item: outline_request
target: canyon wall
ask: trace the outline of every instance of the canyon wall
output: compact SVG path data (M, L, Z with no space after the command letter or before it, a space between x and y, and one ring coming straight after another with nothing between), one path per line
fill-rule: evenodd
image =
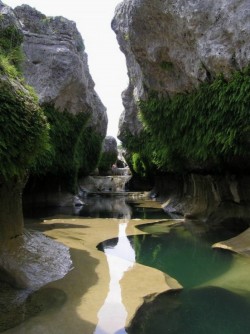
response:
M0 151L1 170L0 174L2 203L6 203L1 207L2 217L1 221L3 229L1 234L1 238L17 236L22 232L22 212L21 195L25 184L31 196L44 185L46 193L52 189L56 192L63 187L66 192L76 193L77 189L77 182L79 175L86 175L96 168L102 148L102 142L105 137L107 128L107 118L106 109L94 89L94 82L89 72L87 56L82 38L76 27L75 23L62 17L47 17L35 9L25 5L13 9L0 1L0 55L1 95L0 124L1 128ZM8 225L8 219L11 223L13 228ZM15 189L15 197L12 190Z
M249 184L248 179L250 163L249 121L250 111L248 100L250 89L249 62L250 36L250 5L247 0L231 1L221 0L217 1L153 0L127 0L118 5L112 23L121 50L126 56L129 79L129 85L122 95L124 111L120 119L119 138L127 150L127 154L130 165L137 174L151 178L157 174L155 194L173 204L166 204L166 210L179 212L187 216L200 216L204 221L224 203L232 202L236 206L243 206L245 211L243 215L249 222L249 196L245 194L236 203L232 198L232 179L237 185L239 193L244 193ZM222 187L228 190L215 192ZM230 211L233 217L241 214L234 214Z

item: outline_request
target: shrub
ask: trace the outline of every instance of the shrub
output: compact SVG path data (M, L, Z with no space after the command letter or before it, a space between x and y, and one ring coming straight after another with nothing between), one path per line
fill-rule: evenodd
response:
M143 150L146 154L147 158L155 164L157 168L167 171L184 171L187 167L187 163L194 165L211 165L218 170L230 164L231 159L245 156L249 156L249 146L247 143L250 127L250 71L248 67L244 71L234 73L228 81L221 75L216 78L212 84L204 83L196 90L188 94L178 94L169 99L163 98L159 98L156 93L151 93L148 101L139 101L139 106L141 119L144 125L144 132L152 141Z

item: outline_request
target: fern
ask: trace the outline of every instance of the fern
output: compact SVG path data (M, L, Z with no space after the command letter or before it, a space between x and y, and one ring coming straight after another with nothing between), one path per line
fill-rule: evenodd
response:
M138 106L140 119L143 124L144 128L139 137L135 140L132 135L128 133L123 136L123 145L132 155L136 153L134 160L134 169L138 169L135 162L140 158L154 166L154 170L183 172L194 166L202 166L211 168L218 171L229 166L232 159L249 156L249 146L248 141L250 126L250 68L234 73L228 81L221 74L211 83L205 83L189 94L177 94L169 99L158 97L157 92L152 92L147 101L139 101ZM140 145L143 137L144 143Z

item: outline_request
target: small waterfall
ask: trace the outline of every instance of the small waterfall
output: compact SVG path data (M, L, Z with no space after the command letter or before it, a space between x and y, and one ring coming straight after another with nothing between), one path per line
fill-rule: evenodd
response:
M80 180L80 188L83 192L92 193L124 193L126 184L130 180L132 176L130 175L112 175L108 176L89 176L85 178Z

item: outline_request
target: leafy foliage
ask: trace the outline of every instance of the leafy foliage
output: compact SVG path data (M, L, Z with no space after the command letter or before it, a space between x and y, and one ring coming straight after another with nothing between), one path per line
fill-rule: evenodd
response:
M61 112L57 110L51 105L44 106L44 111L50 125L50 142L51 148L42 155L34 165L32 171L32 175L44 175L46 178L46 174L53 176L68 190L75 192L77 179L79 175L88 175L91 171L95 169L98 163L101 149L102 139L93 129L87 126L90 115L87 113L79 113L74 115L65 111Z
M0 135L0 164L1 168L0 173L2 177L6 180L16 176L20 177L26 173L26 169L33 163L37 157L48 145L48 123L42 111L39 107L36 98L27 90L25 91L18 81L11 81L7 78L0 80Z
M14 26L10 26L2 30L1 29L0 44L0 73L3 73L13 78L17 78L20 74L20 66L24 58L23 53L20 46L23 40L23 36L21 32Z
M178 94L168 99L159 97L155 92L151 93L148 100L139 102L140 115L144 128L135 145L135 138L128 135L122 144L133 154L138 154L133 159L134 170L138 169L138 156L144 161L148 161L159 170L166 171L182 172L193 166L200 167L208 166L214 170L221 170L227 168L233 159L249 156L249 147L248 140L250 129L250 69L246 67L245 71L233 73L229 81L220 74L211 84L207 83L202 84L194 91L188 94Z
M37 97L33 89L25 84L20 72L20 65L23 59L23 54L21 48L21 44L23 40L23 33L14 26L9 26L1 29L0 40L0 101L0 172L0 176L7 181L14 178L22 179L27 172L27 170L44 150L48 149L49 133L49 128L47 120L39 106Z
M108 171L117 160L117 152L102 152L100 160L98 166L100 171L104 171L104 172Z
M144 129L140 133L135 139L133 135L127 130L123 132L122 138L123 146L126 150L126 160L128 164L130 169L133 173L138 175L141 177L145 177L154 172L156 168L156 166L151 159L154 145L148 131Z

